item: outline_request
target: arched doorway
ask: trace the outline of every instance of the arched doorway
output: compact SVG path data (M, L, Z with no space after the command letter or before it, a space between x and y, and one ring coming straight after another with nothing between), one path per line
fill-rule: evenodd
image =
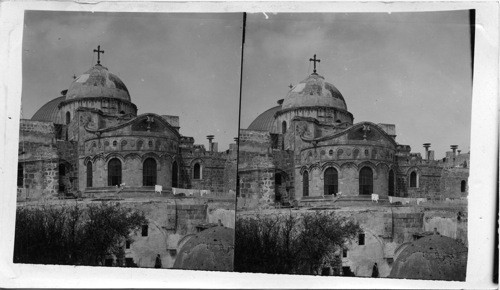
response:
M324 195L335 195L336 197L338 190L338 172L335 168L331 167L327 169L326 169L324 173Z
M143 186L153 186L157 184L157 164L155 159L153 158L148 158L144 161L143 166Z
M172 165L172 187L178 187L178 166L176 161L174 161Z
M360 170L359 177L359 194L362 195L369 195L373 193L373 172L371 168L369 167L364 167Z
M200 163L195 163L193 169L193 179L201 179L201 167Z
M119 186L122 182L122 165L120 160L116 158L112 158L108 163L108 186Z
M389 171L388 189L388 195L390 196L394 196L395 192L395 184L394 171L392 170Z
M305 197L309 196L309 179L308 172L306 171L304 171L303 176L303 196Z
M412 173L411 171L410 178L410 186L411 188L415 188L418 187L417 178L417 174L414 170Z

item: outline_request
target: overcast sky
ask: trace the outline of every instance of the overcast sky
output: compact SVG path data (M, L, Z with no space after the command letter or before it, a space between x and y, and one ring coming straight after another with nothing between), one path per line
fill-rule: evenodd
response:
M430 142L437 158L441 158L453 143L465 152L469 151L470 136L471 82L470 33L468 11L392 13L249 14L247 18L244 62L241 128L245 128L262 112L276 105L276 101L285 97L290 83L297 84L313 71L308 59L316 54L321 61L317 72L341 91L356 122L395 123L398 143L411 145L413 152L423 152L422 143ZM214 134L221 150L225 150L237 135L242 14L98 13L30 11L26 13L23 49L23 117L28 119L45 103L58 96L61 90L69 88L73 75L84 74L95 62L93 51L99 44L105 51L101 63L121 78L128 88L133 102L137 105L140 113L154 113L180 116L181 135L194 136L197 144L207 144L206 135Z
M316 54L321 61L317 72L340 90L346 101L348 109L354 116L354 123L365 121L396 124L397 143L411 145L413 152L424 152L422 144L427 142L432 143L431 148L436 151L436 158L442 158L451 144L456 144L464 152L469 152L471 102L472 98L470 36L468 11L444 12L392 13L266 14L251 14L247 17L243 91L242 100L241 127L246 128L260 113L273 106L288 93L290 83L295 84L305 79L313 70L308 60Z
M56 97L71 84L73 74L79 76L97 63L93 51L99 44L105 52L101 58L101 63L124 82L130 93L132 101L138 106L138 113L153 113L180 116L181 134L195 137L195 143L207 145L206 135L215 134L215 142L219 142L219 150L226 150L238 133L238 120L242 19L242 14L173 14L131 13L103 13L31 11L25 13L25 24L23 44L23 118L30 118L43 104Z

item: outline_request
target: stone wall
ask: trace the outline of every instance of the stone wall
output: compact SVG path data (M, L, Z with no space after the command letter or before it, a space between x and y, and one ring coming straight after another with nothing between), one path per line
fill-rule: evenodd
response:
M437 204L398 206L383 205L359 202L350 202L337 209L326 209L322 211L334 211L337 216L347 218L358 222L364 234L364 244L360 244L359 237L354 238L351 242L345 245L346 257L342 257L342 267L348 267L358 277L371 277L374 263L377 263L380 277L387 277L392 269L392 264L396 257L398 249L415 239L426 232L433 232L435 227L441 235L457 239L467 244L467 205L463 203L455 205ZM269 209L258 211L258 215L290 214L288 209ZM236 218L245 218L255 216L257 211L239 211ZM301 209L292 212L299 215L313 211L305 209ZM333 253L342 255L343 253Z
M31 199L50 198L57 195L59 186L58 161L59 157L58 149L55 137L55 129L52 123L27 120L22 119L20 123L19 140L19 169L18 173L22 175L19 178L20 184L18 185L17 196L19 200Z

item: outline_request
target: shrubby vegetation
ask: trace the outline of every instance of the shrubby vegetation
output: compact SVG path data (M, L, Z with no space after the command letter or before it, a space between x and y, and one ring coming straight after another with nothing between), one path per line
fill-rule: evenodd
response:
M86 205L76 204L72 206L50 205L35 207L18 207L16 215L16 223L14 253L14 263L21 263L79 265L102 265L105 258L109 254L113 255L119 260L124 258L123 241L133 232L138 230L147 220L143 213L122 207L119 203L104 203Z
M243 217L236 220L235 253L235 271L242 272L251 272L291 274L319 274L323 266L341 267L341 260L338 254L347 243L362 231L358 224L346 218L338 217L332 212L320 212L297 214L290 214L286 215L274 215L251 217Z

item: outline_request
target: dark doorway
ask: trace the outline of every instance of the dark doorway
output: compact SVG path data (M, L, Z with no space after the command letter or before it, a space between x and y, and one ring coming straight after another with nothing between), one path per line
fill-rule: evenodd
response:
M201 179L201 165L199 163L195 163L197 164L194 164L193 173L193 179Z
M70 112L66 112L66 124L69 124L71 120L71 116Z
M461 192L465 192L466 190L466 182L467 181L463 180L461 182Z
M116 158L114 158L109 161L108 166L108 186L113 186L120 185L122 180L122 165L120 160Z
M303 176L303 196L305 197L309 196L309 181L308 172L306 171L304 171Z
M283 121L282 124L282 134L285 134L287 130L287 125L286 121Z
M61 163L60 163L58 168L59 176L59 192L60 192L64 193L66 188L65 184L66 172L66 168L65 164Z
M148 158L144 161L143 168L143 186L152 186L156 185L157 181L157 164L155 159L153 158Z
M391 170L389 172L388 190L388 195L390 196L394 196L395 190L395 183L394 172L395 171Z
M281 202L282 198L281 189L282 181L282 177L280 173L276 173L275 176L275 202Z
M178 187L178 166L176 161L174 161L172 167L172 187Z
M92 170L93 170L92 166L92 162L88 161L87 164L86 168L87 180L87 187L92 187L93 185L93 179Z
M362 195L369 195L373 193L373 172L371 168L369 167L363 167L360 172L359 177L359 194Z
M331 167L327 169L326 170L324 174L324 195L335 195L336 197L338 190L338 172L335 168Z
M417 174L414 170L412 173L411 171L410 178L410 187L414 188L417 187Z

